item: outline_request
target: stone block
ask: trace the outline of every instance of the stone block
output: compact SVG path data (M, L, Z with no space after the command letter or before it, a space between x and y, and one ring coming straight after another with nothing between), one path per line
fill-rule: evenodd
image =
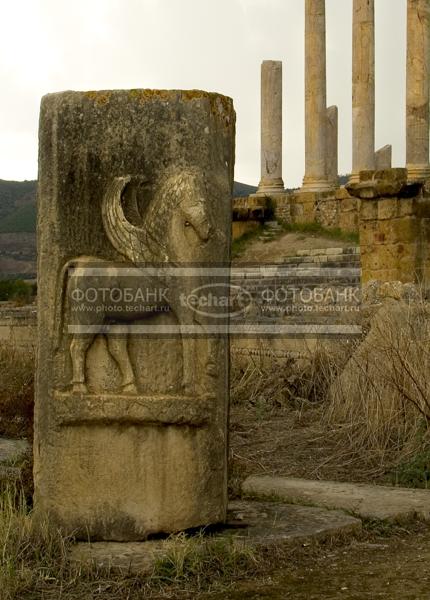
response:
M360 204L359 217L360 221L373 220L378 219L378 203L374 200L362 200Z
M396 218L398 213L398 208L399 200L396 198L384 198L377 201L378 211L378 218L379 220Z
M167 533L223 521L226 515L227 492L228 341L223 332L211 339L204 334L212 318L188 303L191 294L201 301L201 284L211 282L203 275L176 278L177 268L198 263L203 266L228 264L231 232L231 195L233 175L235 114L230 98L201 91L127 90L96 92L66 92L44 96L41 106L39 144L38 235L38 366L36 392L34 461L36 517L48 515L51 522L81 539L128 541L145 539L152 534ZM90 290L97 293L97 304L91 305Z

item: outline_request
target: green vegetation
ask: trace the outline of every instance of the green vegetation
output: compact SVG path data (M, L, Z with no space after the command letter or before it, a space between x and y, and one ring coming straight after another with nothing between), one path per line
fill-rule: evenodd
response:
M166 552L156 563L152 577L167 582L184 583L191 580L198 580L201 584L209 584L215 579L235 578L241 575L251 574L257 563L257 560L253 549L241 543L236 543L232 537L209 537L202 531L194 535L189 535L182 533L171 537L167 545Z
M20 233L24 232L33 233L36 229L36 204L31 204L29 205L21 206L0 221L0 233Z
M309 223L283 224L283 228L285 232L298 232L310 235L315 235L345 242L350 242L355 244L359 244L359 234L355 232L350 232L344 231L338 228L327 228L316 222L311 222Z
M36 292L36 288L34 284L30 284L20 279L7 279L3 280L0 280L0 301L13 301L21 304L25 304L29 303Z
M427 446L423 448L408 460L403 462L395 469L390 474L391 483L402 487L421 488L427 489L430 488L430 447Z

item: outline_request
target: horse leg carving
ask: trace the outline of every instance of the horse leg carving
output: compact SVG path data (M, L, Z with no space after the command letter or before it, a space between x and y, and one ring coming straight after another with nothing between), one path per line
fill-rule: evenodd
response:
M122 380L121 386L124 393L128 393L137 394L137 390L135 378L128 351L127 344L127 338L122 338L107 336L107 340L109 352L116 362L120 371Z
M80 336L78 337L73 337L70 347L70 353L72 364L72 389L76 392L87 393L86 376L85 371L87 351L93 340L93 336Z

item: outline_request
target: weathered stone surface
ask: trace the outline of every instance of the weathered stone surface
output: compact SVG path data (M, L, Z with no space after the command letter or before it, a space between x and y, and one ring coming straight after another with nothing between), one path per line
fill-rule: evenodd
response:
M345 186L349 194L360 199L373 199L391 197L410 197L419 194L422 188L422 184L415 182L408 182L407 170L399 168L377 171L360 171L358 182L351 181Z
M326 104L326 33L325 0L306 0L305 5L305 174L302 189L305 192L311 191L316 192L328 190L332 187L327 178L327 127Z
M226 527L220 532L215 534L215 539L233 540L234 545L247 546L257 549L269 547L277 544L281 545L307 542L313 539L323 540L338 535L352 534L361 530L361 521L355 518L337 511L329 511L325 509L266 502L251 502L237 501L229 504ZM80 543L71 548L71 560L76 563L96 565L100 567L111 568L142 575L151 573L157 560L163 557L172 545L179 542L172 540L152 540L140 543L116 543L112 542Z
M360 199L359 215L360 244L362 260L362 283L378 280L409 282L418 282L428 286L430 271L430 258L428 248L430 237L428 225L430 214L430 198L423 190L422 182L408 182L406 169L390 169L373 172L360 172L360 183L349 183L346 188L354 196Z
M406 125L406 161L409 181L424 180L430 178L429 151L429 128L430 118L429 105L430 97L429 84L430 54L430 8L428 0L408 0L407 5L407 70Z
M52 521L79 537L106 540L140 540L155 532L171 532L225 520L227 501L226 467L228 388L228 345L224 334L212 340L203 335L208 321L180 299L182 290L188 298L190 285L158 265L150 276L145 269L151 265L225 264L229 259L235 116L231 99L201 91L133 90L50 94L42 99L40 125L38 225L38 364L35 418L35 514L48 513ZM147 297L132 314L126 314L127 303L101 303L97 311L82 311L77 292L87 294L91 290L118 289L125 300L126 284L134 291L150 292L162 285L169 290L166 297ZM180 333L165 335L145 333L162 328ZM205 279L192 279L194 288ZM135 276L123 277L129 270Z
M258 189L256 194L265 195L280 193L284 192L284 183L282 177L282 61L264 60L261 66L261 178Z
M261 496L275 495L284 500L292 502L316 504L314 505L351 511L360 517L394 521L415 516L430 521L430 491L392 487L387 487L326 481L317 481L265 476L251 476L244 481L242 490L246 493Z
M327 108L327 177L333 188L339 187L338 170L338 106L331 106Z
M352 103L353 127L352 175L350 181L356 183L359 179L359 173L363 170L371 170L375 168L375 40L374 5L374 0L353 0L353 46L352 69Z
M392 145L386 145L375 152L375 168L377 171L384 170L388 170L392 168Z

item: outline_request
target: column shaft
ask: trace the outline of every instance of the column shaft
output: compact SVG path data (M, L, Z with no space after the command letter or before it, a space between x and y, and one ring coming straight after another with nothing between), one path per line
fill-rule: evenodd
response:
M261 68L261 178L257 194L266 194L281 193L285 190L282 175L282 61L263 61Z
M330 106L327 110L327 177L332 187L339 187L338 178L338 106Z
M352 98L353 145L352 154L352 173L351 182L359 180L359 171L364 170L373 170L375 166L375 31L374 0L353 0L353 33Z
M325 0L306 0L305 5L305 151L306 155L305 164L305 173L302 191L326 191L331 187L327 179L326 133L327 129L326 102L326 37Z
M409 181L422 180L430 177L429 154L429 85L430 37L429 26L430 20L429 16L430 10L428 0L408 0L407 7L407 102L406 127L407 131L406 154L406 159Z

